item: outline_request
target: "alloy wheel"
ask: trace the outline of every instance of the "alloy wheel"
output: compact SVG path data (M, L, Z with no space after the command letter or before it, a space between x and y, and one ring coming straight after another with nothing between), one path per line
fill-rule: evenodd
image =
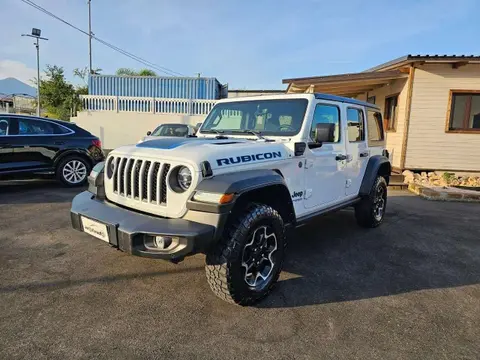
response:
M380 186L378 186L375 193L374 202L374 216L376 221L380 221L383 218L385 209L386 201L386 193L384 187Z
M271 226L259 226L253 233L250 242L245 245L242 256L242 266L245 270L244 280L248 286L260 290L264 288L268 283L272 275L275 264L275 258L274 254L277 249L277 238Z
M64 179L68 182L72 184L78 184L84 181L87 175L87 169L86 165L82 162L78 160L71 160L64 165L62 172Z

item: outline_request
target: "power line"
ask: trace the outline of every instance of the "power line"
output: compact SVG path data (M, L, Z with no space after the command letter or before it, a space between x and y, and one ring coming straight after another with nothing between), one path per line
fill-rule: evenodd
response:
M173 76L185 76L185 75L159 65L153 63L145 59L139 57L108 42L99 38L92 34L92 38L104 45L134 60L141 63L146 66L154 69L165 74ZM30 0L20 0L28 5L33 7L38 10L56 19L80 32L88 36L90 36L88 32L83 30L49 11Z
M184 76L183 74L174 71L164 67L155 64L149 61L139 57L131 53L105 41L93 35L92 34L92 38L93 38L104 45L124 55L149 67L168 75L175 76L179 75ZM21 1L54 18L69 26L82 33L88 36L88 32L87 32L65 20L59 17L42 7L29 0L21 0Z

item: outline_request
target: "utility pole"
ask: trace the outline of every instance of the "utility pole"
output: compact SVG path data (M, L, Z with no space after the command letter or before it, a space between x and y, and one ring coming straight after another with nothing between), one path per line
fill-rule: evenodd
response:
M40 51L39 40L49 40L46 38L44 38L40 36L41 34L41 30L36 28L32 28L32 30L31 34L22 34L22 36L24 36L31 37L36 39L36 42L34 44L36 48L37 58L37 116L40 116Z
M39 118L40 114L40 64L39 66L40 62L39 43L39 39L37 36L35 47L36 45L37 61L37 115Z
M88 0L88 17L89 23L88 27L89 39L89 73L92 74L93 74L92 65L92 40L91 21L91 0Z

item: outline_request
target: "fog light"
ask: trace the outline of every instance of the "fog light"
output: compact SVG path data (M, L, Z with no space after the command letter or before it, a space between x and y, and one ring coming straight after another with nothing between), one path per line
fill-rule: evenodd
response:
M173 238L168 236L155 236L154 241L155 246L160 249L165 249L169 247L172 243Z

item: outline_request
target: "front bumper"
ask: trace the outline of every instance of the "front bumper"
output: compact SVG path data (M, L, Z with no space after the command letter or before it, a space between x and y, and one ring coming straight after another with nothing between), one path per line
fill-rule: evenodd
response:
M83 232L82 216L106 225L109 239L109 244L123 251L133 255L170 260L180 260L189 255L203 251L210 245L214 238L216 227L183 219L169 219L156 217L132 211L108 202L95 199L95 195L88 191L84 191L76 196L72 201L71 214L72 227ZM156 249L151 246L147 246L155 236L164 236L179 237L178 244L174 248Z

